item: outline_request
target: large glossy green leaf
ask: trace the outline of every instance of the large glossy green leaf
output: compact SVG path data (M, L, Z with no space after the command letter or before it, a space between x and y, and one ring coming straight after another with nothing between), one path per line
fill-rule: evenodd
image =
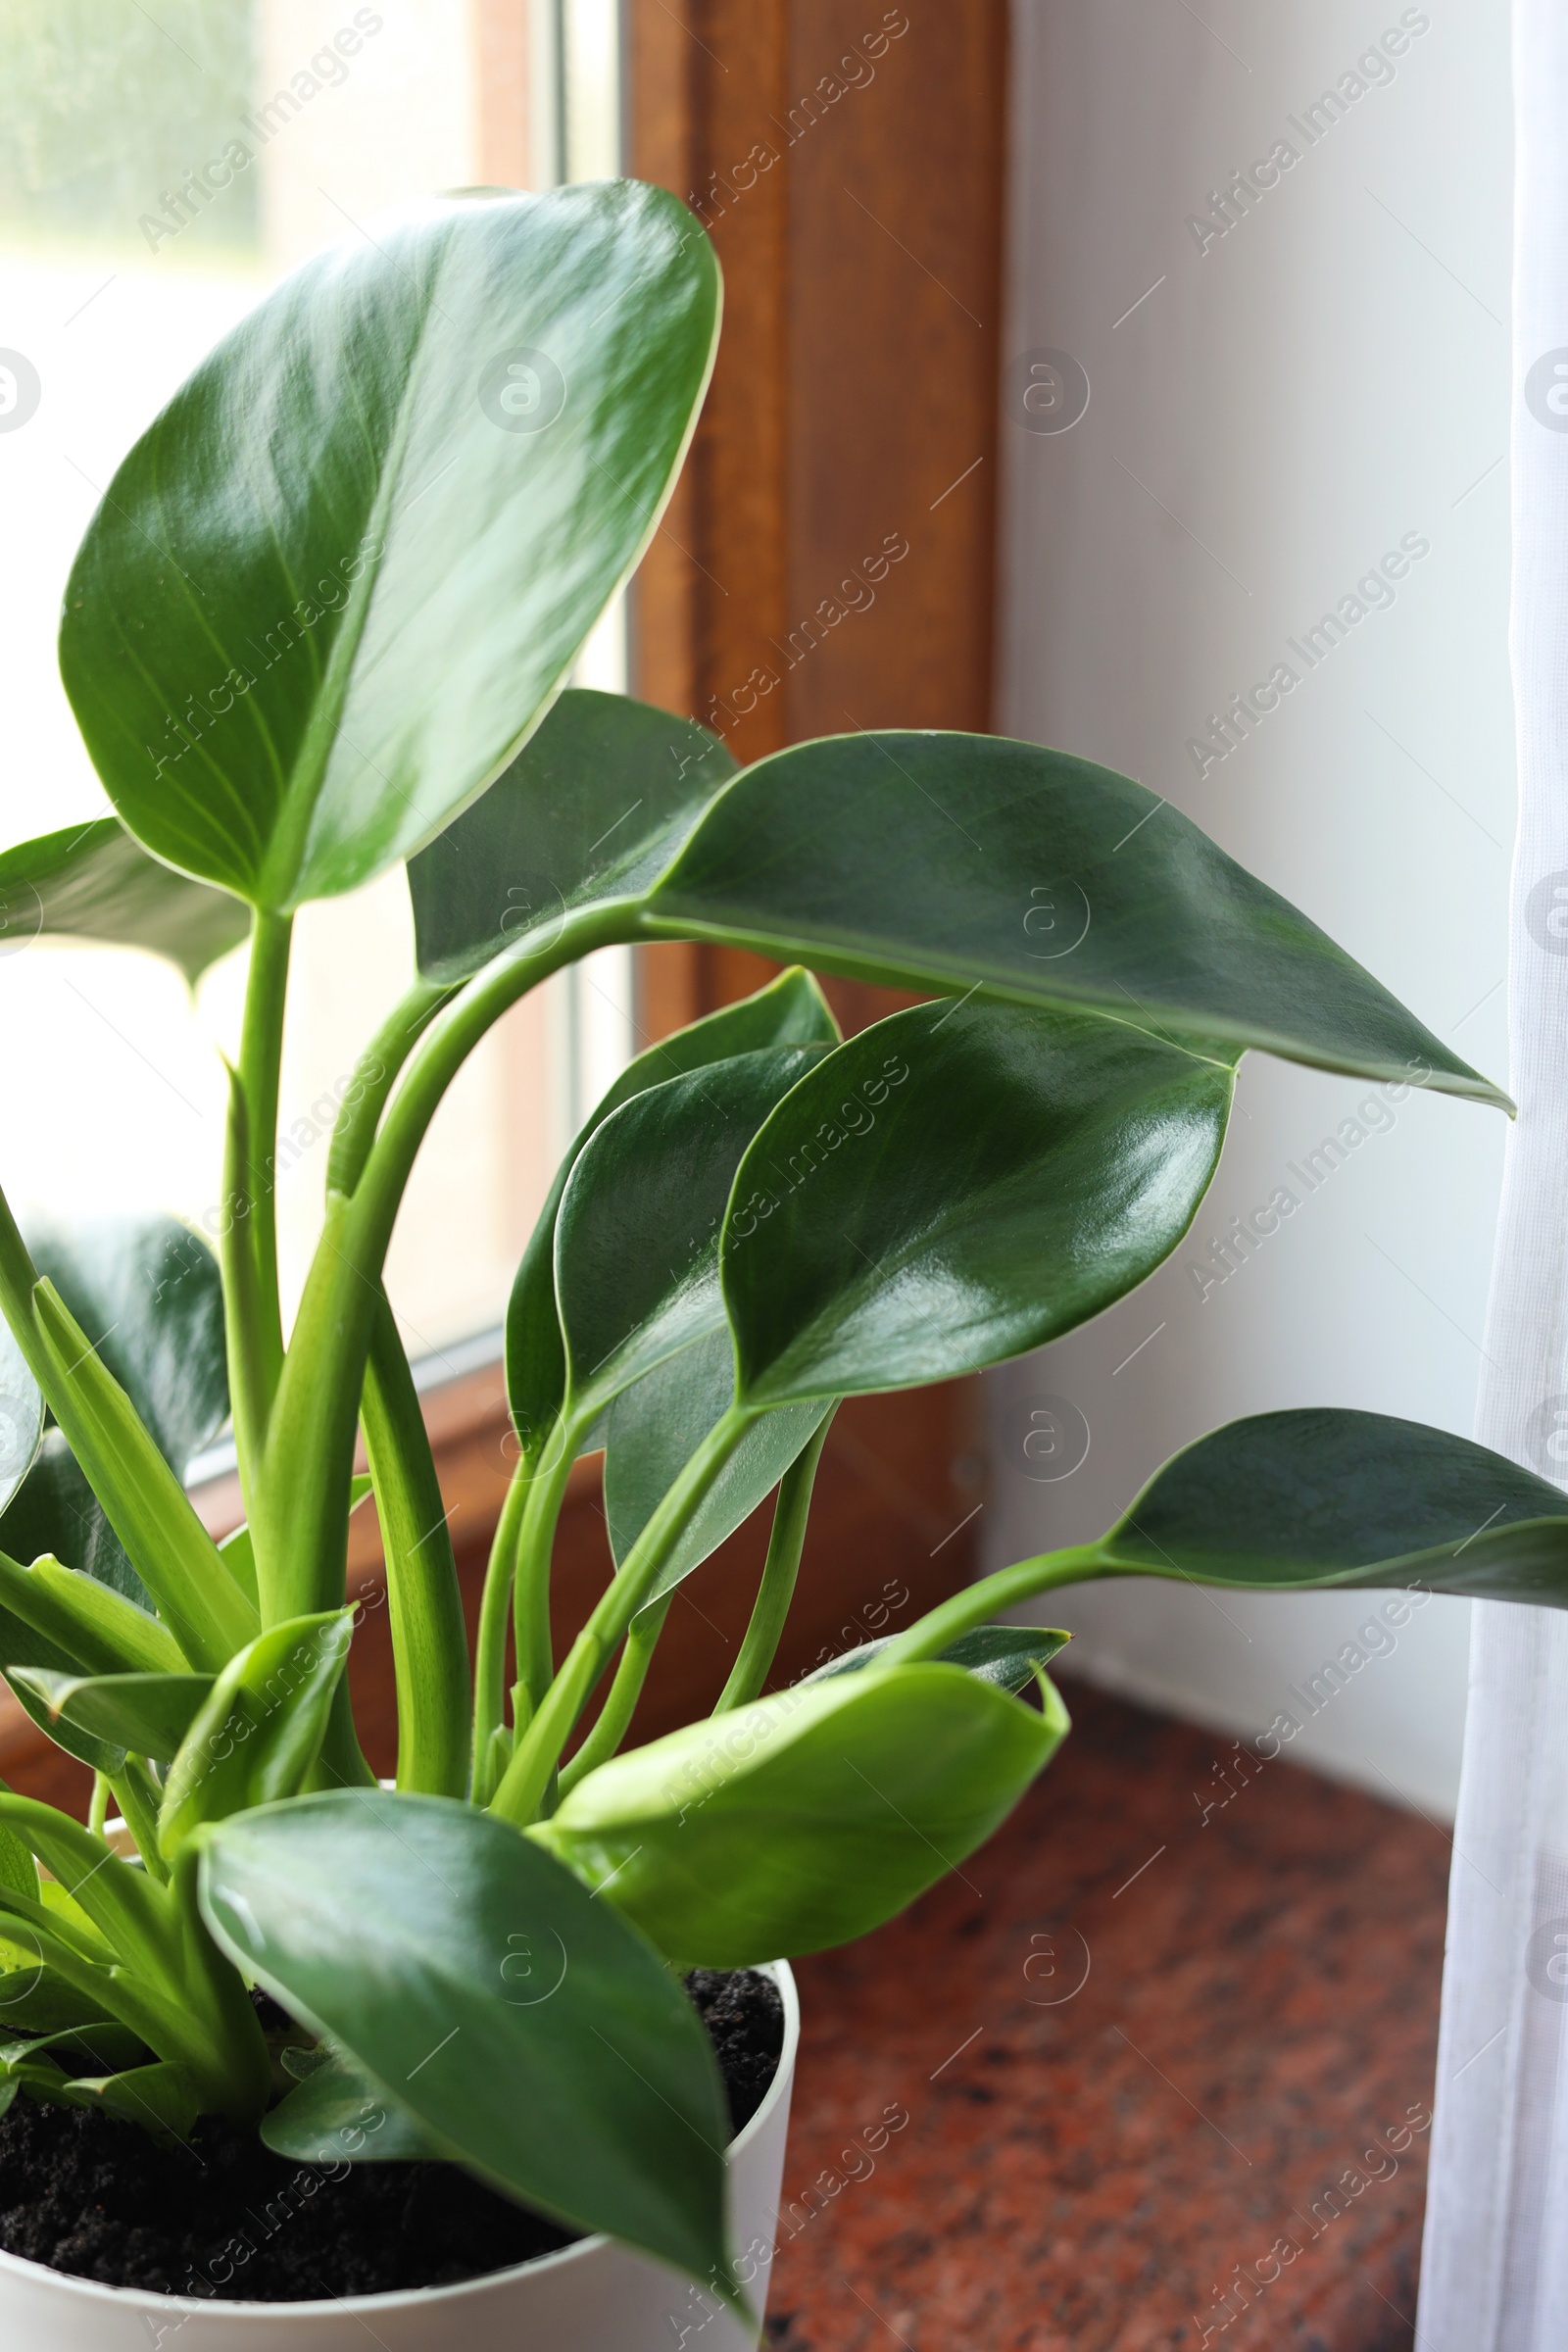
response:
M1084 1574L1126 1572L1278 1590L1407 1586L1443 1592L1568 1606L1568 1499L1555 1486L1470 1441L1417 1423L1356 1411L1322 1408L1264 1414L1229 1424L1187 1448L1164 1466L1094 1550Z
M612 1555L621 1564L655 1509L694 1452L734 1399L734 1361L728 1327L718 1328L659 1364L617 1396L608 1415L604 1482L605 1509ZM647 1598L651 1607L710 1556L773 1490L832 1407L832 1399L816 1399L760 1416L746 1432L695 1511L689 1515Z
M0 943L8 947L41 934L72 936L153 951L175 962L192 986L205 968L248 936L250 909L234 897L177 873L148 855L113 815L31 840L0 853Z
M43 1428L44 1410L42 1396L7 1324L0 1318L0 1516L4 1512L33 1464Z
M685 1729L600 1766L573 1788L554 1816L527 1833L582 1874L672 1958L733 1968L848 1941L892 1916L988 1838L1054 1753L1069 1724L1051 1686L1043 1714L974 1674L945 1663L877 1669L793 1689Z
M723 1238L723 1288L735 1340L741 1400L760 1404L914 1385L978 1369L1040 1345L1087 1319L1142 1282L1180 1241L1213 1173L1232 1095L1233 1068L1096 1017L983 1004L936 1004L900 1012L851 1040L805 1077L758 1133L738 1170Z
M649 936L702 936L805 958L819 969L956 992L975 985L1013 1001L1082 1006L1156 1029L1257 1047L1317 1066L1422 1084L1506 1105L1507 1098L1460 1060L1317 927L1234 861L1177 809L1114 770L1032 744L963 734L885 732L806 742L754 764L728 788L652 895L643 925Z
M564 1388L565 1361L557 1309L554 1269L555 1232L562 1195L578 1154L606 1118L635 1096L671 1079L736 1055L788 1045L833 1045L839 1036L834 1018L813 979L795 967L753 996L703 1018L645 1051L623 1070L599 1102L564 1159L523 1254L509 1302L506 1343L509 1400L518 1435L530 1449L541 1444L560 1406Z
M179 1471L214 1438L228 1412L222 1291L217 1257L199 1236L172 1217L94 1222L72 1232L46 1231L28 1239L34 1262L95 1344L95 1350L127 1395L168 1460Z
M732 1182L747 1147L776 1103L826 1053L822 1048L789 1045L737 1055L637 1094L604 1122L578 1155L562 1199L555 1238L557 1302L566 1350L568 1403L576 1415L597 1411L633 1379L724 1320L719 1284L719 1233Z
M679 463L708 376L716 330L718 283L713 253L686 208L659 188L604 181L534 196L491 192L432 202L305 264L220 344L125 459L88 531L66 592L61 668L88 747L122 820L157 854L260 905L279 908L352 888L432 837L509 764L555 694L591 625L650 536Z
M159 1846L169 1861L201 1824L299 1793L316 1762L353 1633L353 1608L293 1619L269 1629L236 1655L217 1677L170 1765L158 1824Z
M177 1475L216 1435L229 1412L220 1270L213 1253L195 1234L172 1217L97 1221L68 1234L54 1230L31 1238L33 1261L54 1286ZM0 1517L0 1548L25 1561L51 1553L147 1607L148 1595L61 1432L52 1428L16 1498Z
M203 1913L222 1947L311 2030L326 2035L474 2171L516 2196L585 2230L602 2229L697 2275L727 2264L723 2219L723 2104L717 2070L694 2009L671 1975L607 1903L594 1900L573 1876L505 1824L453 1800L362 1790L318 1795L226 1822L208 1837L201 1862Z
M465 978L525 933L540 933L575 906L637 897L659 876L737 765L721 742L697 723L625 697L585 689L566 689L504 775L408 864L419 971L444 983Z

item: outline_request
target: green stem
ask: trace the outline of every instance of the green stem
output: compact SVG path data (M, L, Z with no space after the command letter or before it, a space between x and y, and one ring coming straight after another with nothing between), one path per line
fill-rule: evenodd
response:
M456 985L416 978L359 1057L352 1081L342 1100L330 1144L326 1177L327 1192L353 1194L374 1142L378 1121L394 1081L416 1044L440 1009L456 992Z
M775 1657L794 1593L806 1535L815 1475L836 1407L831 1409L779 1484L768 1549L753 1613L736 1663L712 1711L716 1715L748 1702L759 1695Z
M136 1844L137 1851L148 1874L158 1883L167 1884L169 1874L162 1857L157 1831L159 1793L144 1765L135 1757L127 1757L123 1771L110 1782L119 1810Z
M360 1746L354 1722L349 1678L345 1671L334 1691L321 1748L309 1783L312 1788L375 1788L379 1785Z
M630 1724L673 1597L672 1593L650 1605L631 1623L618 1666L602 1710L577 1752L561 1770L559 1786L563 1797L581 1779L617 1751Z
M223 1201L219 1249L224 1308L224 1334L229 1393L242 1501L249 1517L255 1469L264 1444L269 1399L266 1359L262 1336L265 1318L251 1226L249 1123L245 1089L238 1071L230 1066L222 1169Z
M530 1719L542 1700L555 1672L550 1606L554 1538L565 1493L587 1424L585 1417L564 1412L552 1426L527 1487L518 1535L514 1601L517 1684L526 1695L526 1712Z
M246 1225L255 1273L255 1303L259 1323L254 1339L262 1375L260 1438L280 1377L284 1351L277 1275L275 1187L277 1112L292 925L292 915L258 909L254 922L237 1070L246 1104Z
M271 2096L271 2061L262 2026L238 1969L221 1953L203 1921L199 1907L200 1840L189 1840L175 1853L172 1901L181 1935L184 1979L205 2028L211 2054L206 2063L206 2101L222 2113L247 2121L261 2117Z
M108 1813L111 1786L106 1776L100 1772L95 1771L88 1819L89 1832L96 1836L102 1836Z
M879 1664L884 1666L933 1658L962 1635L993 1620L1000 1613L1051 1590L1127 1572L1104 1564L1097 1544L1060 1550L1004 1569L956 1594L895 1638L881 1655Z
M526 940L478 973L439 1013L414 1053L352 1197L329 1195L326 1221L313 1261L270 1420L256 1512L258 1567L266 1624L341 1605L345 1579L347 1512L358 1409L374 1307L393 1224L419 1145L451 1080L493 1022L538 981L594 948L634 935L636 906L586 908L566 918L552 941L530 948Z
M732 1405L704 1440L649 1519L614 1579L600 1599L521 1739L491 1804L491 1811L523 1827L536 1818L564 1744L606 1663L648 1598L690 1517L703 1500L757 1415L747 1407Z
M397 1787L403 1790L465 1797L469 1778L470 1702L466 1631L446 1511L414 1379L384 1290L375 1313L361 1411L385 1556L398 1720Z
M519 1533L531 1483L526 1456L514 1469L491 1546L481 1601L475 1654L471 1797L475 1804L486 1804L494 1789L491 1778L492 1739L505 1723L506 1650Z

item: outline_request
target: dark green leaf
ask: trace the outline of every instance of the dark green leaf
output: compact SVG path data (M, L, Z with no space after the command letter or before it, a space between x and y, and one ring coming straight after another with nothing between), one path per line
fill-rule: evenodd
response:
M1035 1347L1090 1318L1142 1282L1181 1240L1212 1176L1234 1087L1232 1068L1098 1018L992 1004L935 1005L901 1012L855 1037L808 1074L760 1129L738 1170L723 1238L723 1286L738 1356L740 1399L759 1404L915 1385L978 1369Z
M163 1762L173 1757L214 1687L214 1676L194 1674L122 1674L83 1677L42 1669L11 1666L6 1678L32 1714L59 1740L61 1721L102 1742L117 1743L122 1762L94 1768L119 1776L125 1750Z
M733 1352L727 1328L721 1327L669 1357L621 1393L610 1408L604 1480L605 1507L612 1554L620 1565L656 1507L695 1450L732 1402L734 1392ZM831 1408L830 1398L779 1409L753 1422L683 1530L649 1593L650 1607L710 1556L772 1491Z
M958 1638L940 1652L937 1661L956 1665L1009 1692L1021 1691L1071 1638L1066 1632L1008 1625L982 1627ZM876 1663L889 1648L894 1636L870 1642L836 1657L803 1678L805 1684L818 1683L846 1673L858 1672Z
M324 2047L305 2054L312 2062L297 2085L262 2120L261 2138L275 2153L304 2163L448 2161L455 2152L341 2052Z
M34 1264L56 1289L178 1475L219 1431L228 1414L223 1303L219 1263L210 1247L172 1216L96 1221L70 1232L46 1231L28 1237Z
M149 950L172 960L193 986L205 968L247 937L250 909L236 898L177 873L148 855L113 815L20 844L0 855L0 942L8 946L40 934L74 936Z
M7 1324L0 1318L0 1516L27 1475L37 1452L45 1416L42 1396Z
M651 900L644 927L650 934L713 938L872 980L957 991L976 985L1016 1002L1077 1006L1202 1041L1213 1038L1377 1079L1410 1080L1507 1106L1507 1098L1467 1066L1310 921L1234 861L1172 806L1113 770L1028 743L959 733L876 732L805 743L761 760L741 775L703 821Z
M346 2049L370 2079L495 2184L583 2230L603 2229L696 2275L725 2268L722 2148L727 2137L718 2073L695 2011L668 1971L609 1906L505 1823L452 1800L361 1790L318 1795L230 1821L209 1834L201 1863L203 1914L223 1949L311 2029Z
M721 743L698 724L621 696L568 688L506 772L408 865L419 971L443 983L466 977L524 933L545 929L575 906L639 896L656 879L737 765Z
M159 1844L169 1861L199 1825L300 1792L317 1759L352 1637L353 1609L298 1617L269 1629L232 1658L217 1678L170 1766L159 1815Z
M752 997L708 1016L657 1044L635 1058L606 1093L564 1159L520 1262L508 1309L506 1346L509 1399L518 1435L531 1452L542 1444L564 1396L565 1365L555 1296L554 1244L561 1198L578 1153L605 1119L640 1092L717 1061L776 1046L836 1044L839 1034L830 1010L810 976L796 967Z
M426 204L304 265L226 336L128 455L91 525L66 591L61 668L87 745L123 822L157 854L260 905L280 908L352 888L428 840L506 767L548 706L589 629L654 529L706 385L716 329L718 272L708 241L687 210L661 189L603 181L537 196L491 192Z
M1568 1499L1555 1486L1468 1440L1409 1421L1355 1411L1318 1408L1266 1414L1232 1423L1172 1457L1097 1547L1102 1573L1129 1572L1276 1590L1409 1586L1443 1592L1568 1607Z
M577 1784L552 1818L527 1833L577 1871L674 1959L736 1968L849 1941L890 1918L988 1838L1054 1753L1069 1725L1051 1687L1040 1714L979 1677L941 1663L873 1670L785 1691L685 1729L602 1765Z
M221 1285L217 1259L202 1241L172 1217L96 1222L70 1234L47 1232L31 1238L32 1253L40 1273L50 1279L178 1476L228 1417L228 1397ZM51 1428L28 1476L0 1520L0 1547L25 1562L50 1553L147 1608L149 1597L61 1432Z
M0 1547L24 1562L46 1555L64 1559L89 1577L148 1610L151 1602L60 1429L50 1427L29 1473L8 1510L0 1518ZM20 1660L28 1654L12 1647L7 1656Z
M556 1227L556 1292L566 1352L568 1397L573 1413L597 1411L633 1379L724 1320L718 1270L718 1235L732 1182L745 1150L774 1105L823 1054L823 1049L791 1045L739 1055L637 1094L602 1124L577 1157L563 1197Z

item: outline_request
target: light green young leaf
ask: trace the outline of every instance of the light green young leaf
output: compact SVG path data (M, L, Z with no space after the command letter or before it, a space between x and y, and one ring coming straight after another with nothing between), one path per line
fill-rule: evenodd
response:
M273 2153L304 2163L452 2161L455 2151L342 2052L323 2046L301 2055L311 2061L295 2087L263 2119L261 2139ZM291 2053L284 2053L285 2072L300 2071L288 2064Z
M62 1721L51 1708L47 1692L38 1690L33 1678L41 1673L48 1684L71 1679L41 1670L13 1665L4 1670L4 1679L17 1700L34 1723L62 1750L108 1779L118 1778L124 1769L127 1751L123 1745L111 1743L70 1720Z
M69 1443L135 1570L167 1621L188 1663L216 1668L255 1631L255 1612L227 1573L178 1480L128 1398L48 1279L40 1279L21 1298L15 1284L20 1240L12 1227L5 1238L7 1265L0 1272L6 1310ZM0 1200L0 1228L10 1224Z
M1034 1682L1039 1671L1065 1646L1070 1638L1065 1632L1021 1626L1002 1625L976 1628L946 1646L934 1661L956 1665L1009 1692L1018 1693ZM843 1653L804 1677L802 1686L818 1683L846 1673L859 1672L877 1663L889 1649L895 1637L883 1637Z
M717 326L718 275L710 245L687 210L662 189L605 181L535 196L491 192L429 202L309 262L271 293L206 360L122 463L88 532L66 592L61 669L90 752L122 821L157 855L262 906L279 909L353 888L433 837L509 763L550 704L589 629L650 537L679 465L708 377Z
M200 1238L172 1217L99 1220L67 1233L55 1229L32 1237L33 1260L96 1348L102 1365L116 1381L177 1478L217 1433L229 1413L222 1297L218 1261ZM0 1547L24 1560L53 1553L144 1607L151 1605L145 1589L62 1431L52 1428L16 1498L0 1517Z
M173 1757L214 1687L214 1676L182 1673L130 1673L83 1677L40 1668L12 1666L5 1677L30 1713L62 1745L71 1745L63 1727L102 1746L107 1741L118 1762L97 1762L90 1754L82 1757L111 1778L120 1775L126 1751L163 1762Z
M64 2087L71 2103L98 2108L121 2121L134 2123L162 2144L186 2145L202 2109L201 2098L190 2071L178 2062L163 2061L105 2076L72 2079Z
M1048 1684L1046 1711L1040 1714L978 1676L944 1663L872 1670L776 1693L613 1758L586 1776L529 1836L580 1874L673 1959L735 1968L850 1941L896 1914L989 1837L1056 1749L1069 1725L1064 1707Z
M183 1654L168 1629L157 1619L106 1585L46 1555L24 1568L0 1552L0 1626L10 1644L8 1663L64 1670L74 1667L97 1674L138 1673L178 1674L186 1670Z
M234 1657L218 1676L170 1765L158 1821L159 1849L170 1862L199 1825L300 1792L315 1766L353 1635L352 1608L294 1618L268 1630Z
M72 2024L40 2034L0 2044L0 2066L13 2067L45 2058L71 2077L90 2069L101 2075L129 2068L146 2058L146 2048L137 2035L118 2020L103 2018Z

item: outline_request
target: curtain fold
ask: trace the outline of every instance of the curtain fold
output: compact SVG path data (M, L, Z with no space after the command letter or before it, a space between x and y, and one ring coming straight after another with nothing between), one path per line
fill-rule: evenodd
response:
M1454 1847L1417 2344L1423 2352L1563 2352L1568 2343L1568 1616L1519 1605L1475 1604L1470 1697ZM1516 138L1511 632L1520 794L1510 918L1510 1062L1520 1118L1510 1132L1477 1422L1481 1441L1568 1485L1568 9L1563 0L1515 0L1513 14Z

